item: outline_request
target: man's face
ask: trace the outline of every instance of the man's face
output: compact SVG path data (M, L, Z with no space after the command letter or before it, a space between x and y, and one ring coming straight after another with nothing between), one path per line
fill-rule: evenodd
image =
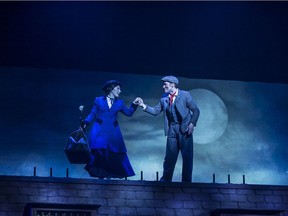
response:
M174 85L174 83L166 82L163 83L163 88L165 93L171 93L173 89Z

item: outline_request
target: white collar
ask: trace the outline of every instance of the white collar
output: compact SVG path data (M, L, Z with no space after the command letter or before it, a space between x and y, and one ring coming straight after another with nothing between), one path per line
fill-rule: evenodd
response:
M174 97L177 96L178 96L178 89L177 87ZM169 93L169 98L171 95L171 93Z

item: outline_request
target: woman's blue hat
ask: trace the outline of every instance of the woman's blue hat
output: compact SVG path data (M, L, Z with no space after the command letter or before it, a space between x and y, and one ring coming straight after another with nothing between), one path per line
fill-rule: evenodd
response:
M121 83L119 81L115 80L108 80L102 87L103 91L104 90L108 87L112 85L118 86L117 85L121 86Z

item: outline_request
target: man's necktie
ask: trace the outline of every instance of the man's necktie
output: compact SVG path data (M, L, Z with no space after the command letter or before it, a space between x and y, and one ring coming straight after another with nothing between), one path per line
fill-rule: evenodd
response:
M176 91L174 94L170 94L169 106L170 105L171 106L173 102L173 100L176 94Z

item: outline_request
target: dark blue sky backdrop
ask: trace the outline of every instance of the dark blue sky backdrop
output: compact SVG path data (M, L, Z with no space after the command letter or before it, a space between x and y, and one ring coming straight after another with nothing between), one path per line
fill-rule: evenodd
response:
M156 105L163 93L161 76L113 73L89 71L37 69L29 68L1 68L0 69L1 102L0 111L1 162L0 174L9 175L33 175L33 167L37 166L37 176L49 176L49 167L53 168L54 176L65 177L67 168L69 168L71 177L78 178L90 178L81 165L74 165L69 163L64 153L64 148L70 133L78 128L79 122L79 105L85 105L85 117L90 111L95 97L103 94L101 87L106 80L114 78L123 83L121 97L127 106L138 96L142 97L147 105ZM194 133L195 144L193 182L212 182L212 173L216 173L216 182L227 183L227 175L231 174L231 183L242 183L242 175L246 175L246 182L252 184L288 184L287 137L288 123L288 86L284 84L271 84L256 82L224 81L217 80L189 79L180 77L180 88L190 91L201 111L201 115ZM122 130L131 162L137 175L130 180L140 180L140 171L144 171L144 180L156 180L156 172L162 173L162 167L165 151L165 140L163 128L163 116L153 117L138 109L130 119L119 113L119 124ZM181 181L181 155L175 171L174 181Z
M256 81L288 83L288 79L286 75L288 68L288 2L282 1L242 1L184 1L180 2L174 1L164 2L143 1L107 2L91 1L81 2L34 1L30 2L0 2L0 66L18 66L48 68L76 69L111 72L164 75L168 72L177 73L184 77L207 79Z

